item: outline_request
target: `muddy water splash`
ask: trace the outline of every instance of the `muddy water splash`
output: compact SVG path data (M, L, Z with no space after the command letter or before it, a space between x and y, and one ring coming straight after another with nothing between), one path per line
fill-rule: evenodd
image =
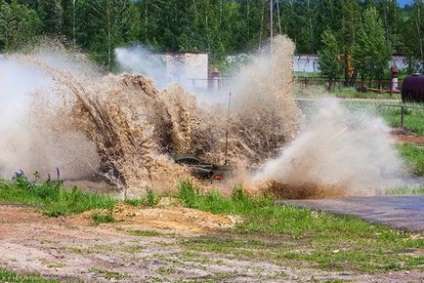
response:
M308 196L312 194L296 194L303 189L317 192L333 190L337 193L343 193L357 187L378 186L377 182L369 183L378 175L390 174L398 169L398 162L389 143L375 152L374 147L380 146L387 137L382 121L359 131L347 124L340 123L347 118L333 119L331 112L343 117L347 115L336 106L322 105L315 110L322 115L304 122L293 93L292 55L295 45L286 37L275 37L272 53L258 54L252 64L242 69L227 86L231 92L232 106L229 121L227 115L228 93L214 93L214 99L203 99L175 84L158 91L152 79L136 74L106 75L78 54L67 54L62 49L36 52L30 56L12 56L0 62L0 70L6 70L5 63L10 62L17 65L19 73L30 70L40 78L23 90L10 93L22 102L11 102L10 107L24 106L15 129L9 126L14 123L7 116L3 120L3 131L9 134L8 139L3 140L16 147L2 149L1 172L5 178L23 166L28 171L52 172L58 166L67 178L86 178L90 176L101 176L117 186L128 196L137 196L148 188L167 191L175 187L176 181L190 177L186 168L174 164L168 156L168 150L194 154L207 161L221 164L225 162L226 124L229 130L228 151L228 161L240 172L227 187L242 183L248 188L271 189L278 195L288 191L299 196ZM389 159L374 166L369 155L381 155ZM249 166L261 167L260 172L253 178L254 173L243 170ZM362 132L371 131L370 139L364 139ZM375 145L371 150L366 150L370 143ZM206 188L211 184L198 184ZM361 168L364 161L367 169ZM12 90L10 83L6 88Z
M394 143L389 134L390 130L381 118L364 111L356 109L350 109L341 102L333 98L308 101L311 114L297 138L290 144L283 148L278 157L265 165L255 178L265 182L270 181L269 187L273 193L284 198L303 198L344 195L374 195L382 192L386 188L400 185L406 169L397 152Z

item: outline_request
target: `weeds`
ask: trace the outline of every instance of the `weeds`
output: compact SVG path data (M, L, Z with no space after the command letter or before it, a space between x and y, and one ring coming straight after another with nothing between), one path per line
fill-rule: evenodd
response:
M47 181L42 183L30 182L23 172L15 174L14 182L0 182L0 201L16 202L33 205L41 207L43 214L54 217L65 215L74 214L93 209L111 209L116 201L108 197L103 195L83 192L76 187L71 190L65 190L60 181Z
M154 190L148 189L147 192L145 199L144 204L151 207L156 205L158 202L158 200L153 191Z
M96 212L91 215L91 219L92 219L95 225L98 225L102 223L110 223L115 222L115 220L113 216L110 212L107 214L103 214Z
M42 283L54 283L59 282L58 280L46 279L44 279L38 275L33 274L23 275L18 275L17 273L0 268L0 282L21 282Z
M127 230L126 232L131 235L137 236L150 237L155 237L163 235L160 232L152 230Z

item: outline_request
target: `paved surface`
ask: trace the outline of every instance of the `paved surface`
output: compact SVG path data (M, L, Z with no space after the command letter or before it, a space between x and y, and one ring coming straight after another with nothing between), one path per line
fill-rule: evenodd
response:
M307 207L313 210L326 211L338 214L345 214L354 215L371 222L385 224L393 228L417 232L424 232L424 195L417 196L385 196L363 197L330 198L326 199L306 200L294 200L282 201L282 203L303 207Z

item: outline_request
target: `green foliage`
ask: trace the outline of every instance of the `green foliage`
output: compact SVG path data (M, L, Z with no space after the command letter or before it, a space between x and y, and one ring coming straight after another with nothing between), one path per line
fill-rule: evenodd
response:
M131 235L145 237L155 237L163 235L160 232L152 230L127 230L126 232Z
M422 62L424 59L424 44L423 40L424 36L424 2L422 0L418 1L414 1L413 9L411 15L405 19L406 24L403 31L404 33L404 45L405 53L411 57L411 62ZM412 71L417 71L414 67Z
M268 197L255 197L257 198L248 197L244 192L242 188L235 188L233 193L231 199L223 197L222 195L214 191L201 194L199 190L193 186L190 181L186 181L179 184L178 198L181 200L182 204L186 207L199 209L209 211L213 213L218 213L239 214L243 215L247 214L252 210L259 207L265 207L271 203L272 203L272 199Z
M158 200L155 195L153 191L154 190L148 189L147 192L146 197L146 201L145 203L149 206L155 206L158 202Z
M17 0L14 0L9 4L3 0L0 0L0 50L6 51L10 51L22 48L22 46L31 42L35 37L39 35L42 29L42 23L35 11L28 8L27 6L19 4Z
M273 8L273 26L270 28L270 6L264 1L240 0L236 1L184 0L158 0L142 1L120 0L91 0L66 1L52 0L41 1L15 0L10 1L0 0L0 51L11 51L31 43L34 38L42 35L59 36L65 43L74 42L94 59L112 70L114 66L114 48L136 42L143 44L155 51L169 52L192 51L209 52L212 66L221 66L229 54L254 51L263 46L269 38L271 32L287 34L296 44L296 52L314 54L327 48L322 39L325 33L331 31L335 36L346 66L352 54L352 47L359 44L362 53L365 43L377 48L378 57L372 57L380 67L383 62L380 57L387 52L385 46L373 44L384 36L386 45L407 56L411 66L423 59L423 55L424 5L422 1L415 1L412 11L402 10L395 1L367 1L366 6L359 1L339 0L306 1L302 0L279 1ZM369 24L366 9L375 11L372 20L376 22L380 18L378 26ZM372 71L362 63L358 65L361 75L367 76ZM351 80L356 76L346 68L345 77ZM364 24L361 23L360 16L364 14Z
M57 280L47 279L43 279L41 276L33 274L23 275L19 275L15 272L0 268L0 282L6 282L27 283L49 283L60 282Z
M98 213L100 212L96 212L91 215L91 219L92 219L95 225L98 225L102 223L110 223L115 222L115 220L113 216L110 212L106 214Z
M186 180L188 181L181 182L178 187L178 196L179 198L182 202L184 206L191 208L196 208L196 201L198 196L198 192L193 186L191 180Z
M343 63L340 59L341 52L338 46L337 40L335 34L330 30L326 30L322 35L322 41L325 47L318 52L319 58L320 72L321 70L322 75L326 77L330 80L337 80L340 76L345 67Z
M17 202L39 206L44 214L55 217L65 215L74 214L93 209L111 209L115 202L113 199L99 194L85 193L75 187L71 190L65 190L60 181L48 181L41 183L29 180L23 172L15 174L14 182L10 183L6 182L0 182L0 201Z
M412 164L412 173L417 176L424 176L424 147L407 143L398 147L399 149L400 154L411 164Z
M424 135L424 109L421 105L415 104L407 104L404 110L403 115L403 126L406 130L411 131L419 135ZM402 112L401 107L396 107L386 106L382 105L379 109L379 112L391 127L400 127L402 120Z
M394 231L383 225L370 224L353 216L336 216L325 213L312 212L308 209L298 208L282 203L277 203L267 197L254 197L246 195L242 188L235 188L231 198L226 198L216 193L201 194L190 185L190 192L191 206L203 210L219 213L238 215L242 217L243 221L230 231L231 235L207 236L185 239L181 244L188 249L196 251L229 254L238 258L250 258L254 255L259 260L264 260L281 263L282 259L293 261L306 261L316 265L325 270L353 270L367 273L406 269L421 268L424 259L405 255L395 251L407 249L420 249L424 246L422 239L413 239L409 233Z
M363 24L359 29L356 36L356 41L353 46L353 59L355 68L361 77L362 78L369 78L379 80L383 79L390 59L392 54L392 49L386 41L383 25L379 16L375 8L369 8L364 12L363 19Z

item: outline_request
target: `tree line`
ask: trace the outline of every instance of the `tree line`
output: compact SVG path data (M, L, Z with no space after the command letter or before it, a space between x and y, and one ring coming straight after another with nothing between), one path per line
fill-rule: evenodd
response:
M197 0L19 0L0 0L0 52L11 52L31 44L42 36L52 36L80 48L89 54L95 61L113 69L115 48L129 45L142 44L153 51L168 52L200 51L210 53L211 63L218 66L227 55L252 51L265 44L270 35L280 33L288 35L296 44L296 54L321 54L324 75L333 78L343 73L347 81L355 76L366 76L380 72L377 65L371 65L358 60L365 57L370 61L384 61L388 54L398 54L406 56L413 67L413 62L422 62L424 58L424 0L414 0L413 6L399 7L396 0Z

